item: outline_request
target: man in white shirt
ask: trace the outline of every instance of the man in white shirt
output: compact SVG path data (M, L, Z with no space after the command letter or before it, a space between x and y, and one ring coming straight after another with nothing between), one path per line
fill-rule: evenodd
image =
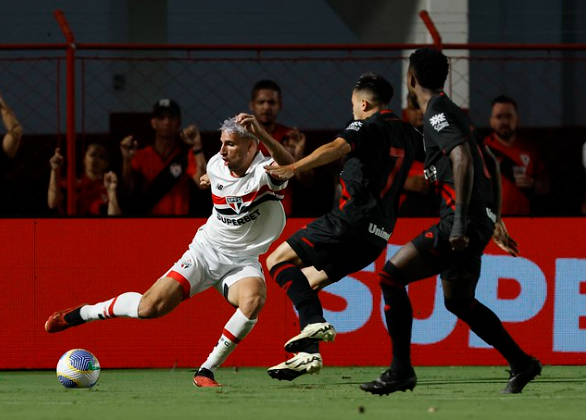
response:
M94 305L84 305L56 312L46 321L45 328L47 332L54 333L95 320L123 317L146 319L157 318L168 314L184 300L211 287L216 288L236 310L225 326L219 341L195 375L193 382L198 387L220 387L214 376L214 372L255 325L266 298L266 284L258 257L267 251L271 243L279 237L285 225L285 217L279 192L286 187L287 182L275 179L266 173L265 167L275 162L280 165L290 164L294 160L288 151L262 128L254 116L247 114L240 114L223 122L220 129L222 146L218 154L211 158L207 166L207 175L202 176L201 183L211 186L214 209L206 224L199 228L188 249L176 263L144 293L128 292ZM266 158L258 149L260 140L272 156Z

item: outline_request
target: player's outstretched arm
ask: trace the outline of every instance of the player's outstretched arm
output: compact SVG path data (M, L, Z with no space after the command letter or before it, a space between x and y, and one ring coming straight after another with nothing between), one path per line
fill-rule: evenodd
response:
M350 145L345 139L338 137L333 141L317 148L309 155L293 164L282 166L267 166L265 168L270 175L278 179L291 179L297 172L301 172L316 168L338 160L347 154L352 150Z
M258 138L266 147L274 160L279 165L287 165L292 164L295 160L289 151L280 143L276 140L261 126L256 117L250 114L242 113L236 117L236 121L248 131Z

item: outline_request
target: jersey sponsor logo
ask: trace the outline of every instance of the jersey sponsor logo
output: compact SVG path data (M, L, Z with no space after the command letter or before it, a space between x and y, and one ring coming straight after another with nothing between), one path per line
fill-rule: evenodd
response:
M173 177L177 178L182 175L183 170L180 163L174 163L170 165L170 172Z
M424 175L426 179L427 180L431 183L436 182L438 178L437 175L437 168L433 165L432 165L427 168L424 169Z
M218 190L221 190L225 187L221 184L217 184L216 187Z
M430 118L430 123L436 131L440 131L444 128L448 126L449 126L449 124L445 117L444 113L440 113L435 115Z
M355 121L351 123L346 129L347 130L359 131L361 128L363 124L361 121Z
M230 218L222 216L221 214L217 213L217 219L223 223L229 225L240 226L255 220L260 216L260 209L258 209L253 212L241 218L235 219Z
M187 258L187 259L181 261L180 265L182 269L186 269L190 268L193 264L193 262L191 258Z
M243 201L242 197L226 197L226 204L228 204L236 213L240 213L241 210L243 205Z
M385 231L384 228L379 228L376 224L370 223L368 229L369 233L373 234L383 239L388 241L390 238L392 234Z

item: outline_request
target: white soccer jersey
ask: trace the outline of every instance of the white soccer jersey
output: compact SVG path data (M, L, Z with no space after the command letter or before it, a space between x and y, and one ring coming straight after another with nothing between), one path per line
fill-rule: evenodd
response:
M284 197L276 192L287 187L287 182L280 184L275 184L273 179L266 173L264 166L271 164L273 160L258 152L244 176L240 177L233 176L218 153L210 159L207 166L207 173L210 179L212 196L214 206L212 214L208 219L205 225L199 229L194 240L201 239L206 240L216 249L224 254L238 256L257 256L266 252L272 242L278 238L284 228L286 220L284 211L280 201Z

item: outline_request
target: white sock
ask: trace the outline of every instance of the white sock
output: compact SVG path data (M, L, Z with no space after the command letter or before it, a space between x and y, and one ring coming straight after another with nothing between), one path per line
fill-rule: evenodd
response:
M92 305L83 306L80 311L81 318L86 321L92 321L102 319L108 319L118 317L138 318L138 308L143 295L135 292L128 292L122 294L115 298Z
M206 361L200 366L213 372L223 363L236 347L238 343L244 339L252 329L256 323L257 319L251 320L246 317L238 308L235 313L226 324L222 334L217 344L209 355Z

